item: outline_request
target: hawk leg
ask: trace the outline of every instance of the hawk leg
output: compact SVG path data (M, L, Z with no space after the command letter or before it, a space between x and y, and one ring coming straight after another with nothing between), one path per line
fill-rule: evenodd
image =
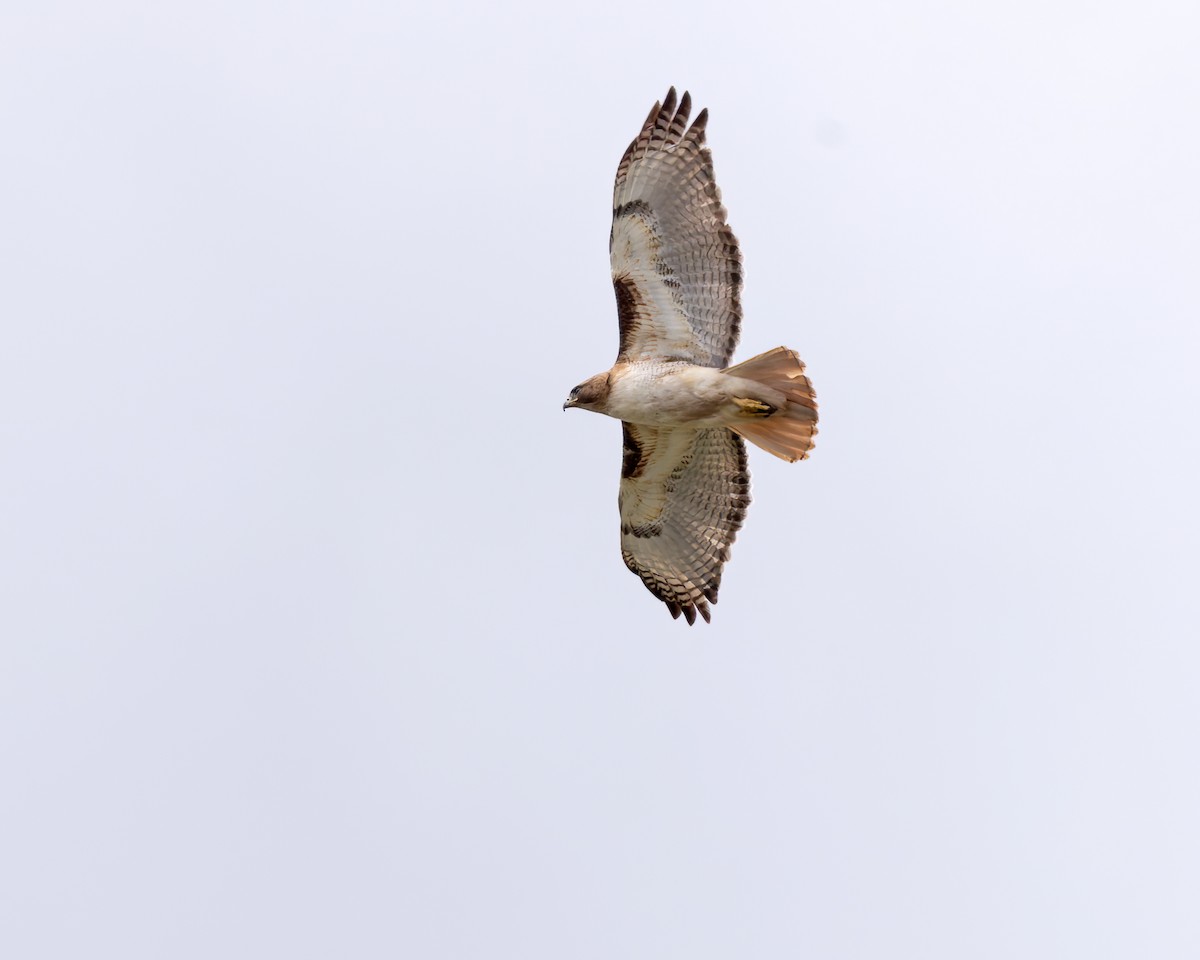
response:
M739 416L754 418L767 417L777 410L774 406L751 398L733 397L733 401L739 409Z

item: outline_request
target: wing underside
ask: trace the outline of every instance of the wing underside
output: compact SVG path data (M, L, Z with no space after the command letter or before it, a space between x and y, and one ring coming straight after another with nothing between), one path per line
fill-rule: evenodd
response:
M620 326L619 361L653 357L670 357L717 368L727 366L738 339L740 324L741 256L714 178L711 154L705 142L706 110L688 127L691 101L686 91L677 106L673 87L663 102L654 106L642 129L621 160L616 177L610 255Z
M707 622L710 618L708 603L716 603L722 572L750 501L746 450L740 437L725 428L694 429L683 427L659 428L623 423L624 450L620 496L622 557L631 571L638 575L649 590L667 605L674 618L683 614L691 625L699 613Z

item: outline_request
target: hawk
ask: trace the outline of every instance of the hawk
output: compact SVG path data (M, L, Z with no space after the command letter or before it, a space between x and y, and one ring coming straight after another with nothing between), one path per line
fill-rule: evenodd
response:
M698 614L710 622L709 603L716 603L723 568L750 501L750 483L744 439L788 462L805 459L813 445L818 416L815 395L798 354L782 346L733 366L728 365L740 334L742 257L726 218L705 137L707 108L688 126L692 100L686 91L678 102L673 86L662 103L657 102L617 166L609 253L619 321L619 352L614 366L574 387L563 407L595 411L622 420L623 452L619 497L622 559L677 620L682 613L690 626Z

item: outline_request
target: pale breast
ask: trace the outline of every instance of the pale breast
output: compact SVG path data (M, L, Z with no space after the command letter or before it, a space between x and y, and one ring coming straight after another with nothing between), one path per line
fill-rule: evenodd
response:
M730 399L722 371L678 361L650 360L617 365L612 371L610 393L606 406L607 414L629 422L659 426L672 425L708 425Z

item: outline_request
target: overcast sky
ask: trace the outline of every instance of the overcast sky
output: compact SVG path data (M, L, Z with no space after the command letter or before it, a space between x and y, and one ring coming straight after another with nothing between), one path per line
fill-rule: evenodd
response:
M1194 2L501 4L239 3L38 3L0 19L0 953L13 958L522 958L1193 958L1200 955L1200 706L1197 361L1200 351L1200 15ZM821 400L821 432L811 460L791 466L751 450L754 498L709 625L676 623L620 562L616 502L621 430L614 420L560 409L570 387L611 363L618 344L607 245L614 167L651 105L674 83L708 108L716 173L747 263L741 360L782 343L802 353Z

